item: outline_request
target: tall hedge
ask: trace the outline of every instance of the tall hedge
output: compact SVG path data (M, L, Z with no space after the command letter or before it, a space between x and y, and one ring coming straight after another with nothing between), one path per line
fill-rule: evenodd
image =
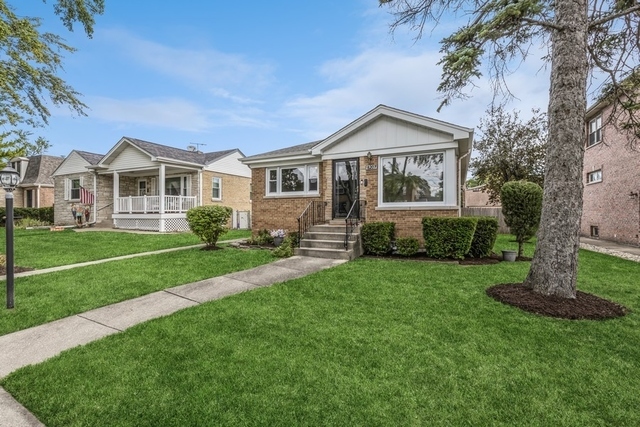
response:
M426 217L422 219L423 235L425 242L426 255L435 258L448 258L463 259L470 249L477 223L477 218L473 217L462 217L442 218Z
M395 237L395 223L391 222L367 222L362 227L360 232L362 240L363 249L366 254L383 255L390 253L392 249L391 244Z
M485 216L483 217L477 217L477 224L469 252L468 254L473 257L479 258L488 257L492 252L497 236L499 226L498 219L494 217Z
M534 236L537 230L540 221L543 192L542 188L537 184L525 181L512 181L504 184L501 190L501 196L502 210L506 223L510 228L511 234L515 236L518 243L518 256L522 256L524 243Z
M14 208L14 218L18 217L21 218L31 218L43 222L53 224L54 220L54 207L42 207L40 208ZM4 224L6 215L6 210L4 207L0 207L0 218L2 218L2 224Z

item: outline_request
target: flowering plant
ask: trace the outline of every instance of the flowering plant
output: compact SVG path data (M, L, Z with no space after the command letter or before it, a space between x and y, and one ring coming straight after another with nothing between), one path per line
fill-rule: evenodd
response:
M281 238L285 237L286 233L286 231L282 229L278 229L276 230L272 230L270 233L271 237L274 238Z

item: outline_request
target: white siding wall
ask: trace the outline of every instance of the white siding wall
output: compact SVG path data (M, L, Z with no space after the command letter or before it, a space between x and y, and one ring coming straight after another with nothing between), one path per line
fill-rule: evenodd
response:
M152 162L149 156L138 149L131 146L128 146L116 157L110 162L109 171L118 170L123 170L140 169L157 166L157 164Z
M453 143L452 135L430 129L390 117L382 117L352 134L348 138L329 148L323 153L325 158L336 158L336 156L348 157L349 153L360 153L370 151L374 153L378 150L387 150L396 148L405 150L431 150L430 145L440 145L433 148L442 148L449 143Z
M79 154L72 152L62 163L59 167L55 172L53 176L59 176L64 175L84 173L88 172L87 168L90 164L83 158Z
M206 166L205 170L240 176L245 177L251 177L251 169L247 166L241 163L239 159L244 157L237 151Z

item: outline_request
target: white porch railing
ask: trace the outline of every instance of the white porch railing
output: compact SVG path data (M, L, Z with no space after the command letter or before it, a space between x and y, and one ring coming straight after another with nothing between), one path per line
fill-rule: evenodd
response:
M116 198L117 213L160 213L160 196L130 196L128 197L120 197ZM164 212L178 213L185 212L190 209L197 206L196 196L164 196Z

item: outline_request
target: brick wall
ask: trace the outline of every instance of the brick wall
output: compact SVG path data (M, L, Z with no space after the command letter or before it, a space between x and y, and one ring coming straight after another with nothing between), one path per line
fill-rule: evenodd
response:
M584 192L583 213L581 223L581 236L591 236L591 227L598 227L599 238L635 245L639 245L640 219L639 197L629 197L630 193L640 191L640 152L626 149L627 141L626 136L617 132L613 126L604 124L603 133L603 142L592 146L585 149L583 178ZM587 173L602 169L602 182L587 184ZM605 123L609 107L602 114Z
M230 207L236 211L251 211L252 205L250 198L251 186L251 178L208 171L203 171L203 180L202 205L221 205ZM217 177L221 178L222 196L222 200L212 200L212 178ZM262 181L264 184L264 176Z
M297 219L312 200L323 200L324 188L324 184L323 165L320 165L319 177L323 177L319 196L315 197L265 197L266 183L265 184L266 173L265 168L252 168L252 175L253 194L252 213L252 230L254 234L263 229L271 230L276 229L283 229L291 231L298 231L298 226Z

